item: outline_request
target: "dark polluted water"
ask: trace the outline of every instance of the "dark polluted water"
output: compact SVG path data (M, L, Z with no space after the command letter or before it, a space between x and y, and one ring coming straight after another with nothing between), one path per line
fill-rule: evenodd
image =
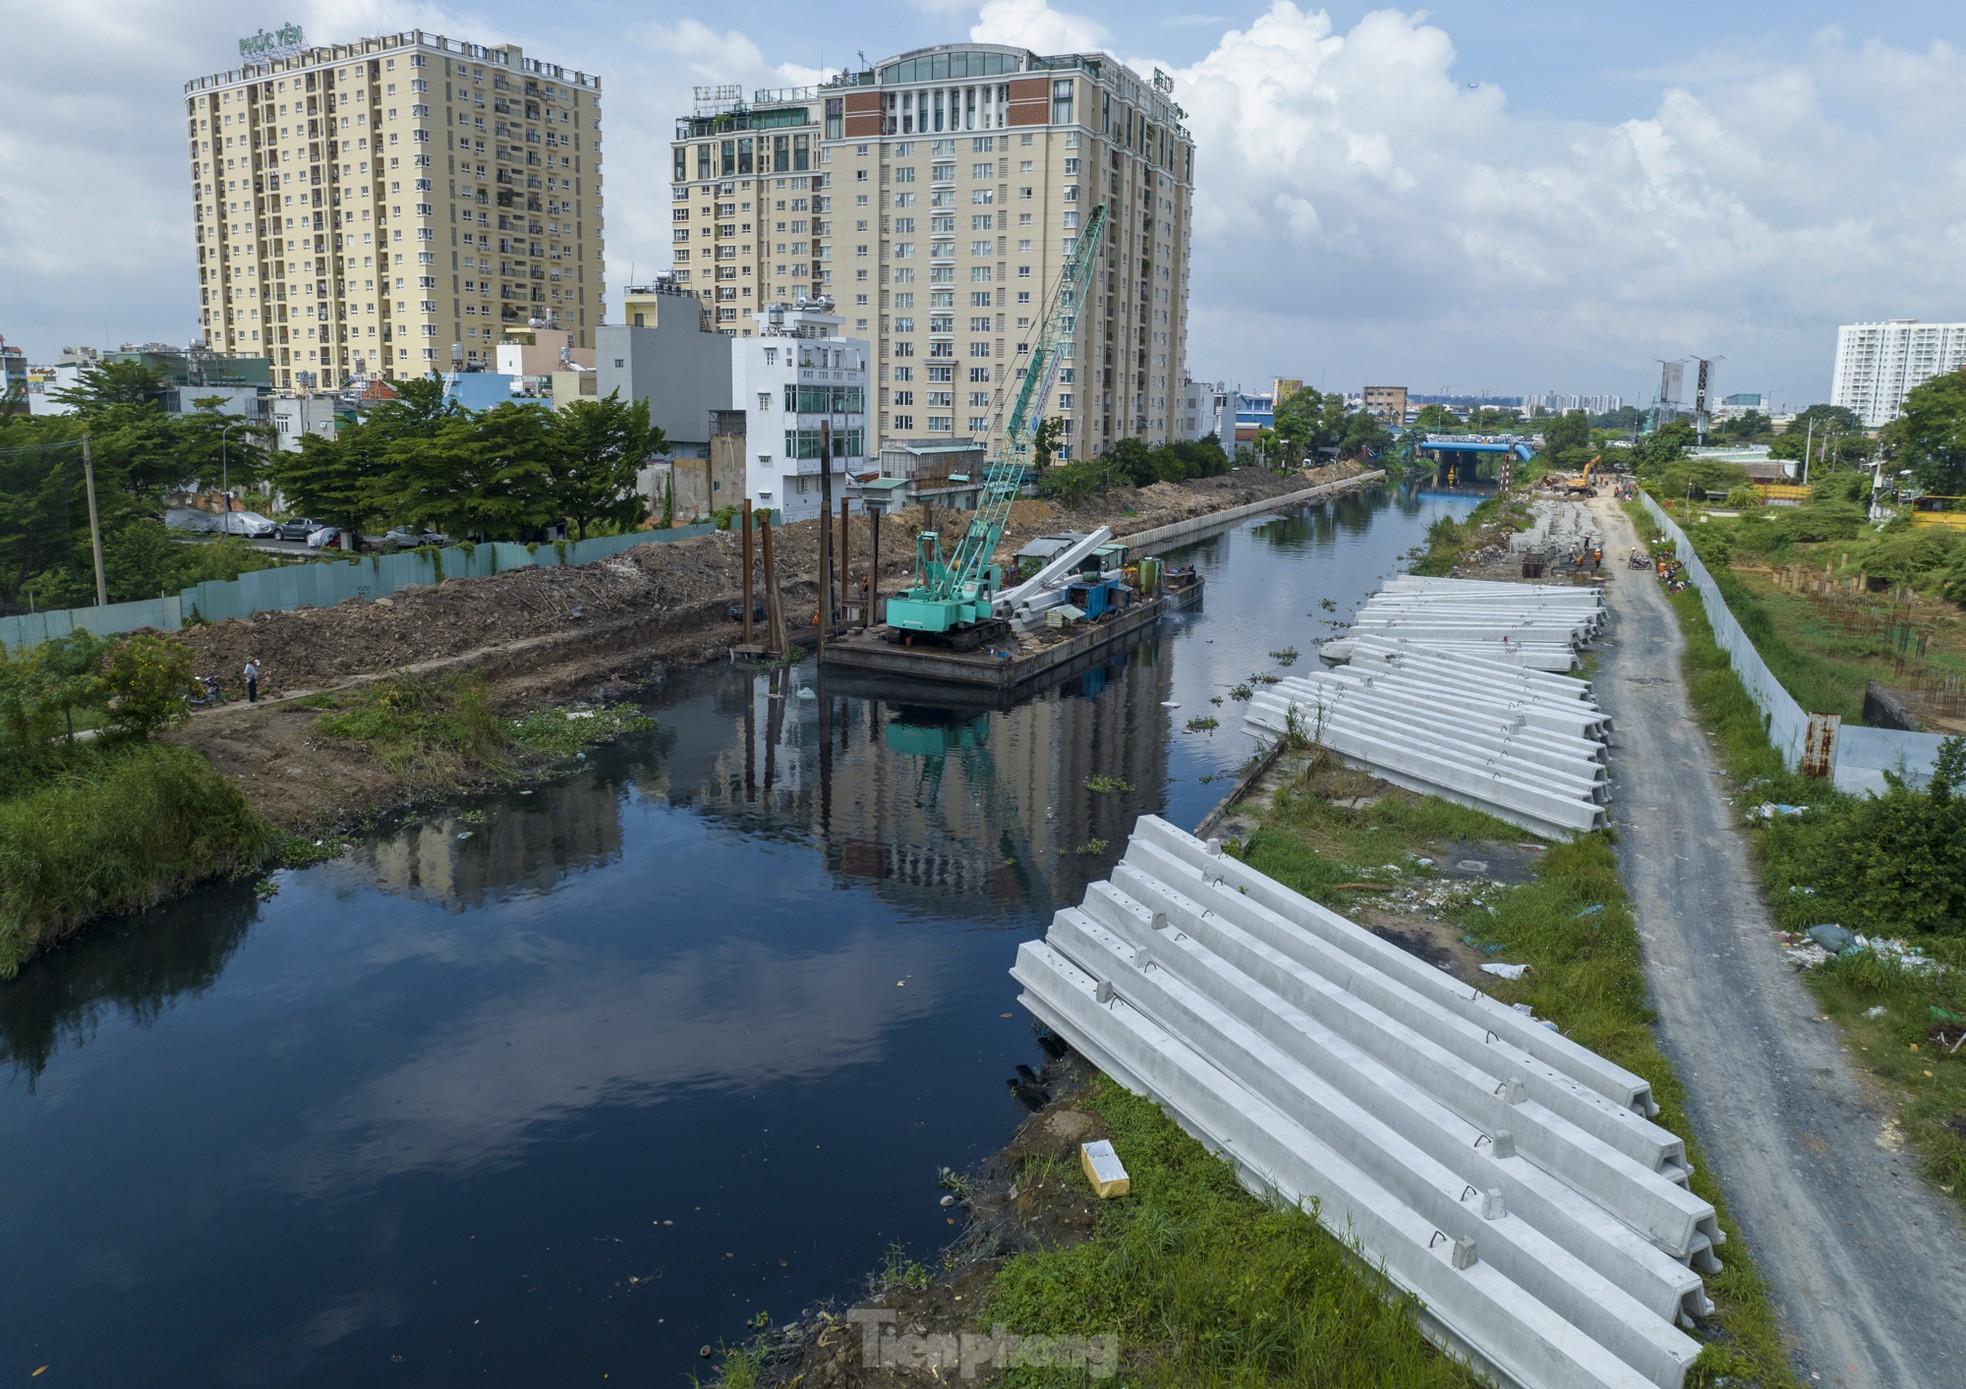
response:
M952 1235L936 1171L970 1165L1006 1141L1020 1114L1006 1080L1041 1057L1007 971L1016 947L1111 866L1137 814L1153 811L1192 827L1220 797L1251 750L1233 703L1207 703L1293 645L1302 657L1420 542L1432 518L1465 513L1476 494L1371 492L1236 526L1181 550L1208 574L1207 604L1121 656L1006 711L950 709L844 692L806 666L775 679L721 666L674 678L650 706L660 726L596 753L556 784L493 796L364 841L337 863L274 875L278 894L261 901L248 883L214 886L142 916L93 928L0 986L0 1174L0 1379L90 1386L687 1382L704 1344L737 1343L760 1312L784 1321L813 1299L849 1295L892 1243L927 1261ZM1202 714L1222 721L1213 733L1182 731ZM1095 775L1131 789L1088 792Z

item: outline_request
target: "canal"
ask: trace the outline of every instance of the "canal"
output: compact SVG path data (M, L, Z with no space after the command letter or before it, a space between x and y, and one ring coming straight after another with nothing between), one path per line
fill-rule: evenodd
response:
M82 934L0 987L0 1173L0 1378L89 1386L687 1382L703 1345L742 1340L753 1317L786 1320L815 1298L849 1296L892 1244L928 1261L952 1235L937 1170L969 1166L1007 1140L1021 1113L1007 1080L1041 1058L1007 972L1017 945L1109 868L1141 812L1193 826L1221 796L1252 751L1229 687L1313 647L1401 562L1436 516L1464 514L1476 495L1377 491L1240 524L1175 552L1208 575L1207 602L1124 655L1006 711L929 708L839 690L806 666L774 677L720 666L673 678L648 704L659 726L597 753L556 783L487 797L363 841L335 863L274 874L272 896L232 883Z

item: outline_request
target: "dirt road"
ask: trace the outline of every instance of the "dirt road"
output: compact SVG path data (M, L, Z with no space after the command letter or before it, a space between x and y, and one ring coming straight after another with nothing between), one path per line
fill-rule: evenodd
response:
M1966 1230L1950 1202L1922 1182L1909 1155L1885 1145L1886 1112L1845 1057L1838 1032L1819 1016L1806 987L1775 947L1735 813L1725 798L1718 759L1692 718L1678 661L1684 643L1665 596L1649 574L1619 569L1611 585L1611 624L1596 692L1614 721L1613 763L1618 857L1635 906L1662 1045L1686 1085L1691 1120L1771 1288L1803 1381L1859 1389L1948 1389L1966 1382ZM1615 502L1594 502L1611 554L1624 555L1637 537Z

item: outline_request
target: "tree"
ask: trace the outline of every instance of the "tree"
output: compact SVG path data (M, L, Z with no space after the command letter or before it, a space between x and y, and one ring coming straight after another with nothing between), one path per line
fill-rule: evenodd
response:
M650 423L647 401L622 402L617 391L603 400L577 400L554 412L549 430L546 481L554 509L575 527L579 538L585 540L590 523L605 519L624 529L647 519L648 510L636 487L645 459L663 450L667 440L661 428Z
M1884 439L1896 453L1899 466L1910 468L1922 489L1939 496L1966 496L1966 372L1955 371L1931 378L1906 394L1901 415L1884 430Z
M1125 436L1116 441L1107 452L1105 460L1113 472L1129 481L1136 487L1145 487L1157 481L1152 454L1144 442L1137 437Z
M1642 468L1649 466L1656 467L1671 463L1683 457L1685 451L1696 442L1696 433L1692 424L1683 419L1674 419L1666 422L1651 434L1641 439L1633 451L1636 463Z
M556 518L550 483L551 411L537 403L505 403L476 415L444 415L433 436L405 435L383 449L384 472L372 484L371 494L379 509L403 522L434 526L452 535L491 539L518 539L538 531Z
M1033 444L1033 462L1035 471L1041 476L1054 463L1059 449L1066 439L1065 420L1058 416L1049 416L1041 420L1034 435Z
M136 360L123 360L92 365L79 373L76 385L55 393L52 399L71 408L86 419L117 405L140 405L160 408L168 385L160 369Z
M1416 416L1415 427L1427 433L1441 432L1459 427L1462 421L1447 405L1431 404L1422 408Z
M1567 450L1590 447L1591 443L1591 430L1587 414L1581 410L1572 410L1550 418L1543 428L1543 452L1549 460L1558 460Z
M1346 416L1343 431L1336 445L1342 458L1356 458L1368 455L1375 456L1393 444L1393 436L1380 420L1365 411L1357 411Z

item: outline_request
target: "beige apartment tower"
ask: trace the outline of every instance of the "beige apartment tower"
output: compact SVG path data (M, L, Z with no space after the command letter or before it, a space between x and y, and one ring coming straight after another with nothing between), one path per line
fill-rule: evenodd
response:
M1145 80L1105 54L1042 55L1001 45L957 44L912 51L811 88L755 92L748 104L736 88L698 88L695 112L679 119L672 149L674 275L700 298L722 330L743 335L759 306L806 297L830 296L850 335L874 342L876 367L874 431L879 441L987 439L997 424L995 396L1020 348L1036 335L1050 293L1093 205L1109 208L1104 253L1071 356L1053 387L1049 412L1066 420L1069 454L1088 457L1131 435L1155 446L1178 440L1185 345L1194 149L1164 75Z
M527 58L513 46L488 47L414 31L342 44L303 47L185 85L201 317L206 340L221 354L270 357L276 389L337 389L357 377L411 378L464 366L490 367L500 339L543 325L568 331L574 347L592 347L604 300L598 77Z

